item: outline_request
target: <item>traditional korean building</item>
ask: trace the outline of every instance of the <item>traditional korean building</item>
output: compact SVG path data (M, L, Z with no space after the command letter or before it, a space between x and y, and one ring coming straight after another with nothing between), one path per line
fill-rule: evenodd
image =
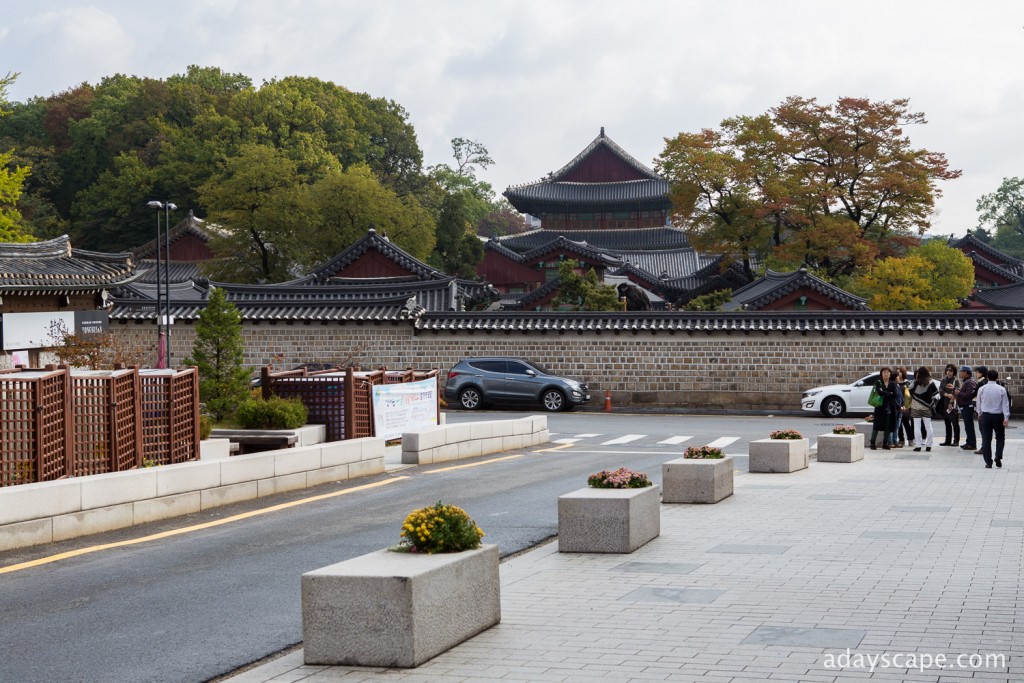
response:
M113 291L136 280L140 275L129 253L106 253L74 249L66 235L54 239L31 243L0 243L0 331L3 353L0 357L0 366L9 367L16 364L35 366L53 360L40 357L42 350L59 342L63 333L106 332Z
M188 216L169 230L166 240L161 240L159 247L160 258L164 260L170 282L186 282L200 277L200 264L215 259L215 254L209 245L215 229L206 222L195 217L193 211L189 210ZM142 274L139 281L156 283L158 279L156 265L156 260L158 255L157 240L154 239L132 251L133 260L137 263ZM169 242L168 254L163 254L165 246ZM158 280L163 281L164 277L162 273Z
M781 273L768 270L764 276L734 291L731 299L721 308L725 311L868 311L867 301L835 286L811 274L805 268L793 272Z
M972 260L975 272L975 287L980 288L987 288L1024 282L1024 260L1011 256L978 239L969 231L965 237L949 240L948 245L960 250Z
M684 231L669 224L668 183L606 136L603 127L598 137L565 166L539 181L511 187L503 194L518 211L540 218L540 229L488 241L478 273L502 293L501 308L517 310L541 310L550 307L558 292L558 263L570 258L597 272L599 280L616 283L630 308L659 309L714 290L739 286L746 282L737 270L723 267L722 259L700 255L691 248Z

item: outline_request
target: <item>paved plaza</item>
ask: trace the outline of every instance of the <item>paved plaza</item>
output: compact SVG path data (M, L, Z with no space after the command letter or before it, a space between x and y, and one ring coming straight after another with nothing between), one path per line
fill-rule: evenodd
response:
M1002 469L984 469L981 456L954 448L934 447L931 453L868 451L865 460L852 464L812 463L809 469L790 474L740 474L735 479L735 495L716 505L662 505L661 536L630 555L560 554L553 542L502 563L502 623L415 669L304 666L301 649L232 677L231 683L381 681L789 681L891 680L900 681L1024 680L1024 606L1019 595L1024 563L1024 440L1010 440Z

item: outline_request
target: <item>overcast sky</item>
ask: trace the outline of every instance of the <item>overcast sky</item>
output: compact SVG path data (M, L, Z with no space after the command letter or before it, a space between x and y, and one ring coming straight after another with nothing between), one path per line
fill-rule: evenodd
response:
M859 0L847 4L822 0L515 1L181 0L160 3L136 0L6 2L0 20L0 70L22 73L8 95L14 101L51 94L116 73L161 78L183 72L190 63L249 75L255 83L291 75L313 76L401 103L409 113L428 165L448 161L451 137L462 136L484 143L497 163L481 175L500 192L512 184L533 181L567 163L605 127L608 135L642 162L652 164L668 136L718 125L725 116L760 114L792 94L831 102L843 95L881 100L905 97L930 123L908 129L913 145L944 153L964 177L944 183L932 233L961 235L976 224L976 198L997 188L1003 177L1024 176L1024 3L1019 0Z

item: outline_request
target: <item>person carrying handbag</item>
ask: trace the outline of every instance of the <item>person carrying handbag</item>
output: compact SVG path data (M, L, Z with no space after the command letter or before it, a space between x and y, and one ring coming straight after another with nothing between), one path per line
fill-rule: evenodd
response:
M955 393L957 406L963 419L965 442L960 448L964 450L973 451L977 449L976 435L974 421L975 396L977 389L977 384L973 378L970 367L965 365L960 368L961 387Z
M959 446L960 438L960 431L959 412L957 408L955 395L962 385L961 380L956 376L957 370L956 366L952 364L947 364L939 386L940 398L938 409L939 416L943 419L945 430L945 439L939 446Z
M921 366L915 374L915 379L909 390L912 402L910 410L910 414L914 422L914 451L920 452L923 446L930 453L933 440L932 414L933 406L933 400L938 394L938 389L933 383L928 368Z

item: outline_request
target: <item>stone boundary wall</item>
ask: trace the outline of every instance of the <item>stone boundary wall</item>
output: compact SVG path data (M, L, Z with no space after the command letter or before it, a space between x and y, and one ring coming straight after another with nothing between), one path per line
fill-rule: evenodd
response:
M340 323L244 323L247 365L256 368L269 363L280 369L311 361L343 362L348 360L365 368L448 368L463 357L493 355L519 356L536 361L551 370L588 382L594 405L600 405L606 389L612 392L613 405L669 405L695 411L703 408L799 410L802 391L817 385L851 382L883 365L926 366L939 374L946 363L985 365L1013 378L1008 383L1011 394L1022 398L1015 402L1015 411L1023 410L1024 337L1019 333L983 329L967 331L849 331L799 332L776 330L761 332L570 331L418 331L408 322L348 322ZM155 359L156 330L153 323L111 321L110 330L138 348L151 349ZM190 352L194 337L194 324L176 324L172 335L174 360L179 363Z
M530 447L550 442L546 415L535 415L512 420L477 421L440 426L402 434L402 463L418 465L467 459L489 454Z

